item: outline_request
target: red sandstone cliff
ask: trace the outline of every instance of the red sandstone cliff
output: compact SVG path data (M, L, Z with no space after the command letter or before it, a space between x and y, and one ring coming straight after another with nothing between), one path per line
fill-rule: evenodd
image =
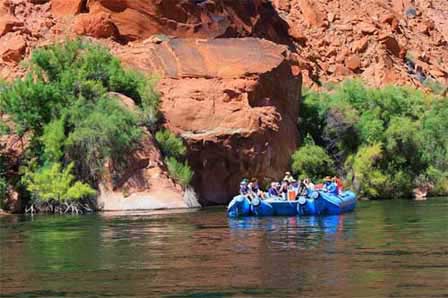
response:
M216 39L208 40L174 39L160 44L144 43L116 53L125 63L145 72L158 73L162 78L158 85L163 99L161 109L166 120L167 127L184 138L189 148L188 158L196 173L194 183L195 188L201 195L201 203L226 203L235 192L236 187L243 176L256 176L260 178L279 178L288 166L290 156L297 146L298 132L296 124L301 88L301 76L290 57L287 48L268 41L251 38L241 39Z
M243 1L223 0L193 1L188 0L0 0L0 77L9 78L20 71L14 66L35 46L73 35L87 35L95 38L113 40L120 43L107 42L112 48L131 41L141 41L159 34L188 38L259 37L290 46L290 50L298 53L307 86L316 86L319 82L338 81L346 77L359 76L373 85L380 86L391 83L408 84L423 87L416 73L438 80L442 84L448 85L448 5L446 0L320 0L247 0ZM406 62L406 58L412 62L412 70Z
M298 51L306 66L305 84L315 86L317 82L339 81L347 77L360 77L371 85L382 86L389 84L404 84L424 88L422 81L426 78L433 79L448 87L448 2L444 0L280 0L272 1L282 17L289 24L289 33L298 46Z
M371 85L408 84L423 88L424 77L448 86L448 5L446 0L272 0L206 0L202 1L180 0L0 0L0 78L10 79L24 74L19 63L35 47L77 35L89 36L108 46L128 65L146 72L156 73L161 77L159 88L162 95L162 110L168 127L185 138L189 148L189 160L195 171L194 185L204 203L223 203L229 200L242 176L256 176L260 178L278 177L287 166L290 153L296 148L297 132L296 123L302 75L306 86L316 88L321 84L350 77L361 77ZM123 191L132 184L131 193L142 194L152 187L148 184L135 184L138 177L148 181L156 176L148 165L157 163L157 158L143 149L139 154L141 160L149 162L123 180L123 189L115 190L116 206L125 206ZM148 138L142 148L150 148L154 143ZM158 173L165 175L161 166Z

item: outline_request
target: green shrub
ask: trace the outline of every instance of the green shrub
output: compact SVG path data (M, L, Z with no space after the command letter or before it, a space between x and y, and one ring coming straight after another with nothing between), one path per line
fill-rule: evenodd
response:
M141 96L142 118L143 124L152 130L155 130L158 121L160 117L159 106L160 102L159 98L159 94L154 90L155 79L151 78L147 78L144 82L144 84L140 84L139 89L138 89Z
M3 208L4 200L6 199L7 187L7 182L5 178L0 176L0 209Z
M441 95L448 91L448 86L445 86L440 82L436 80L431 78L428 78L423 81L423 85L431 90L434 94L438 94Z
M184 157L186 153L187 149L183 142L183 140L170 131L165 129L157 132L155 137L161 149L163 154L168 157L173 157L177 159Z
M161 150L165 157L165 163L168 169L169 175L178 183L185 187L190 184L193 176L193 172L187 162L183 162L187 149L181 138L176 136L175 134L166 129L157 132L155 136Z
M0 120L0 136L9 134L11 131L7 124Z
M123 160L127 153L133 150L140 139L142 131L140 127L142 123L153 130L158 120L158 113L159 98L153 87L154 81L134 71L125 69L117 58L113 57L106 48L84 40L78 39L45 47L35 50L27 64L29 71L27 76L10 84L0 83L0 112L10 116L19 134L29 133L32 139L26 156L28 160L37 160L36 172L37 178L55 174L48 169L49 165L74 163L74 173L79 181L88 181L94 186L106 160L110 159L118 163ZM119 92L133 99L138 107L138 111L130 111L107 94L111 92ZM37 192L32 183L28 185L28 190L39 193L41 197L45 196L42 191ZM61 194L72 195L68 190ZM42 184L38 189L44 189Z
M330 175L334 173L333 162L324 149L320 147L313 144L306 144L298 150L292 155L292 169L295 174L299 174L301 179L307 177L317 179L327 175Z
M158 95L154 90L154 81L146 78L137 72L124 69L117 58L113 57L108 50L98 45L78 39L35 50L28 64L30 72L24 79L19 79L12 84L2 85L3 92L0 92L0 111L9 115L16 124L20 132L31 130L39 135L44 125L59 117L80 99L92 101L102 98L108 92L119 92L132 98L142 110L143 114L151 114L153 123L157 122L158 112Z
M62 158L63 154L62 150L66 137L64 131L64 119L59 119L54 121L47 124L44 128L43 134L40 139L43 145L43 155L42 157L44 161L49 162L58 162Z
M54 86L41 81L35 81L30 74L22 80L19 80L6 88L0 95L0 111L11 116L11 120L16 124L16 132L21 135L27 131L32 131L40 134L44 125L57 116L60 109L62 96L60 90Z
M387 178L383 172L377 167L383 156L383 151L380 144L375 144L363 147L355 155L347 159L346 165L346 169L349 174L348 178L355 186L362 195L369 197L377 197L383 194L382 189L384 191Z
M118 163L125 158L126 153L134 149L141 137L142 130L137 126L137 118L132 112L125 110L119 103L111 99L105 98L100 100L88 111L83 111L87 106L84 105L78 113L74 113L74 115L85 113L84 117L70 119L69 123L73 128L65 142L66 152L69 159L76 162L78 171L85 178L95 179L99 175L107 159L111 159Z
M32 171L25 174L23 178L23 181L27 188L36 199L40 201L48 201L53 200L61 202L78 200L96 194L96 192L88 185L75 180L74 174L71 174L74 164L70 163L64 170L60 163L53 163L36 171Z
M189 185L191 182L194 173L190 167L187 162L182 163L177 160L173 157L169 157L165 159L165 160L170 176L175 179L178 183L185 187Z
M428 95L418 90L406 87L388 86L380 89L367 87L359 80L345 82L328 92L305 91L298 125L302 136L310 135L334 163L338 173L343 173L349 181L354 180L356 188L365 196L373 197L385 197L408 196L412 193L413 188L418 187L425 181L435 186L433 194L447 194L443 186L445 173L448 173L448 115L448 99L434 95ZM374 162L368 159L374 157L379 160ZM311 164L317 161L307 160ZM324 171L329 171L322 165ZM426 179L416 179L421 176ZM301 169L306 166L300 164Z
M447 171L443 171L431 166L427 169L426 175L427 174L428 179L432 186L432 189L430 189L430 193L433 195L438 196L446 195L448 192L448 169Z
M0 175L0 209L2 209L6 198L7 192L7 188L8 186L6 177L5 177L2 175Z

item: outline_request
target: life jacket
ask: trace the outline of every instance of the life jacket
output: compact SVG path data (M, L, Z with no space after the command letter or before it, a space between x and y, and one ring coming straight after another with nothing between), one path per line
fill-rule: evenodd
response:
M288 200L291 201L295 201L297 196L297 194L296 190L295 190L292 188L288 190Z
M343 190L343 185L342 181L338 178L336 178L336 184L339 192L342 192Z
M320 183L318 184L316 184L314 188L315 190L319 190L323 189L324 185Z

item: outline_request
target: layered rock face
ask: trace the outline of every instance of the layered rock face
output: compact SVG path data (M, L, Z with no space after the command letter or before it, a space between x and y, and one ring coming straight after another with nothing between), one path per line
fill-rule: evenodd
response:
M194 185L203 204L225 204L237 192L240 179L244 176L254 176L260 179L278 179L288 166L290 156L297 146L298 132L296 123L301 87L301 77L294 60L289 57L287 48L268 41L250 38L243 39L221 39L209 40L175 39L159 44L146 43L116 54L127 64L148 73L157 73L163 77L158 85L162 96L162 110L168 128L183 137L188 144L189 150L188 159L195 172Z
M318 82L339 81L349 77L360 77L373 86L383 86L389 84L409 85L425 89L425 79L435 80L448 87L448 2L444 0L368 0L364 1L354 0L335 1L321 0L272 0L274 5L289 26L289 34L295 41L302 60L303 68L307 70L304 74L304 84L316 87Z
M53 14L59 17L78 15L74 21L74 28L75 32L100 38L113 37L123 42L145 39L155 34L163 34L181 37L210 38L223 37L258 36L281 42L288 42L287 24L276 14L269 1L261 0L248 1L216 0L201 1L179 0L150 1L146 0L91 0L87 1L75 0L52 0L52 8ZM108 29L98 32L98 28L106 28Z
M389 84L404 84L425 88L424 80L428 78L437 80L443 85L448 85L448 36L447 27L448 6L445 0L369 0L319 1L301 0L246 0L242 1L224 0L193 1L189 0L35 0L0 0L0 77L8 79L23 74L16 64L29 54L31 48L69 36L82 35L107 40L108 47L120 46L110 40L122 42L140 41L157 34L163 34L187 38L259 37L283 44L299 54L301 67L304 71L304 84L309 87L319 87L320 83L335 82L351 77L360 77L373 86L383 86Z

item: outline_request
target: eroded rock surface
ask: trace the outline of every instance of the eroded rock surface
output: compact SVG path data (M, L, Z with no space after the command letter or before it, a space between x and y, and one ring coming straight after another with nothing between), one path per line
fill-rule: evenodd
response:
M335 82L352 77L360 77L372 86L382 86L391 84L409 85L425 89L425 78L433 79L448 87L448 2L444 0L350 0L338 1L316 0L273 0L272 2L280 14L289 25L289 34L295 41L303 63L305 85L318 88L318 82ZM353 59L353 54L357 54L358 62Z
M0 0L0 42L7 54L0 58L0 77L10 79L23 73L15 60L27 56L34 47L77 35L88 36L99 39L110 47L118 47L130 41L141 41L159 34L185 38L204 38L255 37L263 38L286 45L299 55L300 67L304 70L304 85L318 89L320 83L335 82L352 77L360 77L371 85L404 84L425 89L425 78L433 79L448 87L448 38L447 25L448 6L445 0L370 0L318 1L300 0L248 0L244 1L222 0L193 1L187 0L88 0L32 0ZM347 67L346 61L356 54L359 59L359 65ZM26 41L17 48L17 42L10 43L9 39ZM11 36L12 32L22 37Z
M251 38L243 39L221 39L209 40L175 39L159 44L145 43L117 53L125 63L148 73L158 73L162 78L159 84L162 101L162 110L168 128L185 138L189 148L188 160L195 171L194 186L200 195L201 203L208 204L226 203L235 195L240 179L244 176L255 176L261 179L271 178L279 179L288 165L290 156L297 146L298 134L296 122L298 111L301 83L301 77L295 62L289 58L287 48L268 41Z
M114 37L123 42L145 39L155 34L163 34L180 37L211 38L237 36L258 36L281 42L288 42L286 23L280 18L267 0L242 1L224 0L193 1L189 0L166 0L162 1L136 0L91 0L87 1L73 0L52 0L52 10L54 15L59 17L78 16L75 18L82 18L83 22L75 21L78 32L85 32L92 36L103 39L105 35L94 35L91 29L87 28L82 29L83 23L89 28L91 23L96 23L105 16L110 17L111 24L117 28L119 36L111 34L105 37Z

